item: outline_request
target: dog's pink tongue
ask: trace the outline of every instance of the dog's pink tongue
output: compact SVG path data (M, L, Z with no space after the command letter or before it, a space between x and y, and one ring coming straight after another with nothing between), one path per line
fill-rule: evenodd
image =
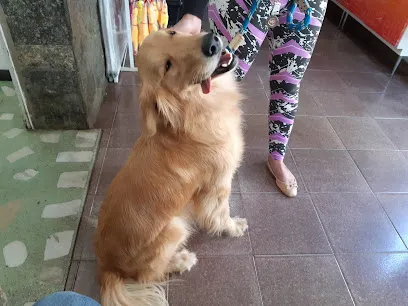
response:
M208 78L201 82L201 84L202 90L204 94L206 94L210 93L211 82L211 78Z
M223 54L220 58L220 60L219 65L224 64L228 64L230 62L232 55L233 54L227 53Z

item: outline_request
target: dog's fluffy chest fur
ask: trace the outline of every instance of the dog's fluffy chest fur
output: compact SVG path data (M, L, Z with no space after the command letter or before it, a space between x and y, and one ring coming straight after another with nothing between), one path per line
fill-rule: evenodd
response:
M219 82L214 85L214 92L205 99L191 117L187 119L190 125L189 129L191 133L192 138L202 144L203 150L203 159L214 159L213 154L217 155L217 164L222 167L221 161L233 167L238 167L243 151L242 122L242 112L240 106L241 96L230 76L226 76Z

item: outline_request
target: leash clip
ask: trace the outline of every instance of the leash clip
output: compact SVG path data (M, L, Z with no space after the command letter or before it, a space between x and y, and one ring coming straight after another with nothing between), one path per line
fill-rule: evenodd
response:
M272 10L270 18L268 20L268 27L271 29L276 28L274 27L279 26L279 20L278 16L280 12L281 4L279 0L270 0L272 5Z
M289 4L287 13L286 22L289 29L292 30L300 31L308 27L309 23L310 24L312 9L308 3L307 0L297 0L293 1ZM293 23L293 15L295 11L297 6L297 2L301 2L301 9L304 13L305 15L304 19L296 24Z
M269 28L273 29L274 28L279 25L279 20L277 16L275 15L271 16L268 20L268 24Z

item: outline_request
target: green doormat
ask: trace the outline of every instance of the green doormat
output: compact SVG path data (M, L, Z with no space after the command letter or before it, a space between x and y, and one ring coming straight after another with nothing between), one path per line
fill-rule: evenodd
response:
M7 298L9 305L16 306L31 305L40 298L50 293L63 290L70 264L72 252L87 191L89 179L94 162L100 135L99 131L64 131L32 132L25 129L15 93L11 82L0 82L0 286L2 292L2 299Z

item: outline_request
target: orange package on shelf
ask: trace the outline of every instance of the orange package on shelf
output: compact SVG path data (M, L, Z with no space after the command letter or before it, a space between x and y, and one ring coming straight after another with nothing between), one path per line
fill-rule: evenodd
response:
M139 35L138 14L138 11L137 2L135 1L132 2L131 11L131 21L132 29L131 27L132 41L133 49L135 56L138 50L139 43L138 39Z
M164 28L167 28L169 18L168 13L168 9L166 0L163 0L162 4L162 8L160 14L161 12L160 17L159 27L160 29Z
M144 3L142 6L142 11L141 22L139 26L139 35L138 39L139 43L139 47L141 46L145 38L149 35L148 20L148 12L147 3Z
M157 19L155 8L155 6L153 3L154 1L150 2L147 2L148 18L148 22L149 34L154 32L158 30Z
M156 1L157 11L157 21L160 29L160 22L161 18L162 8L163 3L162 0L158 0Z

